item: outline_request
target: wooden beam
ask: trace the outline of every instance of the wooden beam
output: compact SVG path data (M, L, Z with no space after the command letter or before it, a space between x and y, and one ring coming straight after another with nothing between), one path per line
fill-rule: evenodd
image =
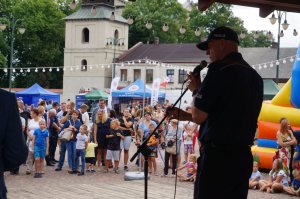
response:
M204 11L205 10L215 2L217 2L227 4L241 5L242 6L255 7L260 8L260 15L261 17L265 17L269 15L272 11L273 10L278 10L290 12L295 12L300 13L300 0L198 0L198 7L200 11Z
M259 10L259 16L265 18L266 17L274 11L274 8L271 7L261 6Z
M216 0L198 0L198 8L200 11L204 11L212 5L215 1Z

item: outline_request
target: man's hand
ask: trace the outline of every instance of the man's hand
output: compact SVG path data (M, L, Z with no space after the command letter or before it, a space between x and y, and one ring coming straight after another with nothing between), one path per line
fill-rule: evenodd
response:
M188 83L188 86L187 86L189 90L193 92L194 91L199 88L199 87L201 83L200 77L194 75L190 73L188 76L188 80L189 79L187 83Z
M168 107L166 110L166 114L168 115L170 119L176 119L180 121L194 121L192 120L192 116L191 114L180 109L176 107L170 108L172 107Z
M70 129L75 131L76 129L74 126L70 125L69 128Z
M170 118L175 119L179 119L180 113L181 115L182 110L176 107L170 108L172 107L167 107L166 112L166 113Z

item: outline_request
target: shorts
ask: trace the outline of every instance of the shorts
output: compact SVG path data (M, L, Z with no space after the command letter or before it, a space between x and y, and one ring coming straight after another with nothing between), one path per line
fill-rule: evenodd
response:
M129 150L131 142L131 138L132 140L131 136L125 136L125 138L126 139L122 140L121 139L120 146L121 151L122 149L127 150Z
M120 157L120 151L118 150L107 150L106 160L107 159L108 160L112 160L113 159L115 161L119 161Z
M191 155L193 152L193 148L192 144L184 144L184 153L186 154L190 153Z
M34 158L45 158L46 154L46 149L43 147L34 146Z
M149 157L153 157L157 158L158 157L157 152L157 148L151 149L147 148L152 151L150 152Z
M86 163L87 163L95 165L96 163L96 158L94 157L86 157L85 159Z

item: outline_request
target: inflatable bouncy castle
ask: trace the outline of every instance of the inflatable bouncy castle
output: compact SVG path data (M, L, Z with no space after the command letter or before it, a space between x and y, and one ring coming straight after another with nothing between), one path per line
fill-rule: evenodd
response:
M257 145L252 147L252 154L258 158L260 168L271 169L274 155L277 150L276 134L280 127L279 120L284 117L288 119L294 131L295 130L300 130L300 45L299 45L296 58L293 67L292 72L292 76L290 79L278 93L270 102L264 102L258 119Z

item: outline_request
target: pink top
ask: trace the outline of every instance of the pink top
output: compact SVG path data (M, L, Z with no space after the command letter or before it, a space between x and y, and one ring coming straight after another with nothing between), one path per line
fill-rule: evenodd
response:
M192 162L188 162L187 164L186 162L187 175L193 175L195 172L196 168L196 164L195 164Z

